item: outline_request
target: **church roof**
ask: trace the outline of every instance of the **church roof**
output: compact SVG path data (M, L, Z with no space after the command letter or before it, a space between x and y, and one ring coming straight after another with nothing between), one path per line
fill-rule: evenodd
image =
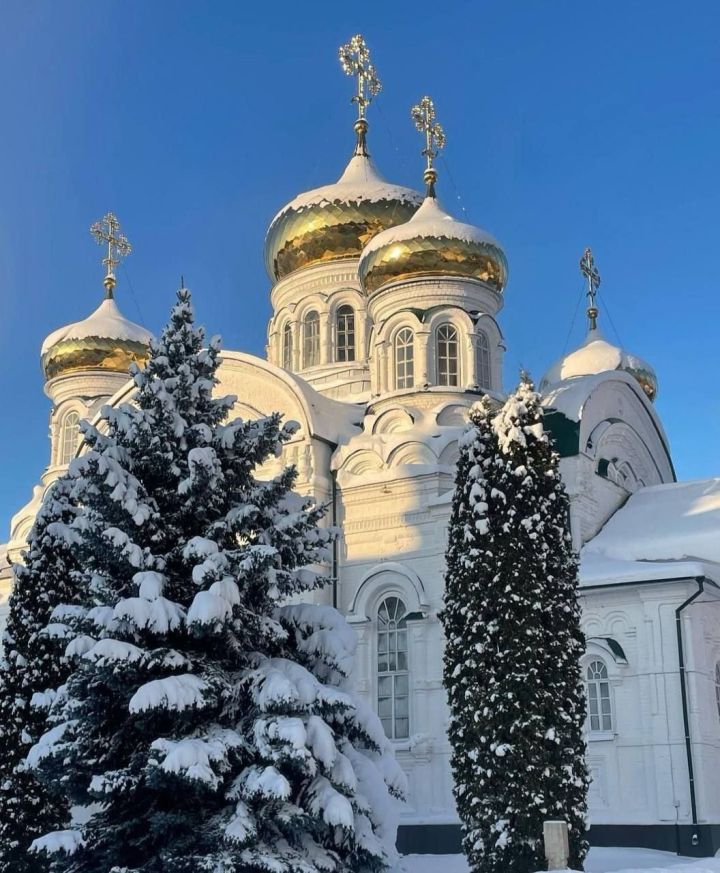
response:
M589 331L583 344L578 348L556 361L543 376L540 383L540 390L545 391L569 379L617 370L627 372L636 379L650 399L654 400L657 393L657 379L653 368L644 360L607 341L599 329L595 328Z
M355 153L337 182L300 194L278 212L270 224L265 241L266 268L272 279L277 280L300 268L325 261L359 256L364 244L380 231L409 218L421 203L422 195L413 189L387 182L379 172L368 153Z
M43 343L41 351L42 366L47 379L79 370L103 370L112 372L127 373L131 363L144 364L147 357L149 343L153 337L150 331L124 317L112 296L107 296L92 314L83 320L61 327L50 334Z
M720 567L720 477L680 483L670 483L643 488L631 496L625 505L614 514L597 536L588 542L582 550L582 580L584 585L606 582L629 581L630 577L644 579L690 577L712 573L714 579Z
M92 314L83 320L61 327L50 334L43 343L40 354L45 354L51 347L62 341L82 339L93 337L124 340L146 344L153 338L152 333L143 327L129 320L123 316L113 298L106 298Z
M564 380L553 386L542 389L542 404L545 410L546 425L553 435L562 458L577 455L581 448L581 432L588 404L601 393L604 388L613 384L622 383L632 389L637 396L648 397L632 374L622 370L612 370L585 376L578 376ZM666 436L658 415L652 413L652 405L646 402L644 406L667 451L668 462L671 463ZM591 434L586 425L586 438Z
M363 287L369 294L391 281L424 276L455 276L478 279L488 284L498 292L502 292L507 281L508 265L503 251L497 240L483 229L456 219L442 208L434 195L429 195L411 218L376 235L364 248L358 270Z

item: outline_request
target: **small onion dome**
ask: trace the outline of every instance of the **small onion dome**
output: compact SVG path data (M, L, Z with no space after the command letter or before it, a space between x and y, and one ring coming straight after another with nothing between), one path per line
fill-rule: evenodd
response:
M50 334L43 344L41 351L42 368L47 379L82 370L102 370L112 372L127 373L131 362L143 366L148 358L148 348L152 335L149 331L125 318L121 313L112 297L107 297L90 316L82 321L62 327Z
M378 234L363 250L358 272L364 289L369 294L391 281L428 276L442 276L474 279L484 282L500 294L507 283L508 267L505 255L498 242L482 229L456 220L443 210L434 196L427 196L419 209L406 223Z
M545 391L561 381L575 377L590 375L611 371L623 371L634 377L641 386L649 399L653 401L657 394L658 386L656 374L651 366L641 359L608 342L598 328L590 330L583 345L558 361L546 372L540 383L540 390Z
M301 268L331 260L359 257L364 246L379 232L408 220L417 209L423 195L412 189L388 183L380 174L368 154L355 152L338 182L299 195L279 212L271 222L265 241L265 265L272 280L278 280Z

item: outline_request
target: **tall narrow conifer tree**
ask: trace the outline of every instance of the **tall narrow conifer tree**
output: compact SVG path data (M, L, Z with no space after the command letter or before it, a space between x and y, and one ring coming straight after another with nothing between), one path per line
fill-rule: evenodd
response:
M14 586L9 601L9 616L3 639L4 656L0 666L0 839L0 873L38 873L47 869L46 859L27 853L31 842L48 830L64 827L69 819L69 807L62 797L55 797L23 764L31 746L46 730L47 713L53 690L64 682L69 672L69 663L64 657L63 629L48 624L54 608L63 603L72 604L76 596L78 576L67 535L78 512L71 498L71 483L63 478L52 484L30 532L24 562L14 568Z
M526 378L496 414L487 397L472 410L470 425L461 442L448 543L445 606L442 618L447 640L443 672L451 711L450 734L456 800L463 828L463 846L473 873L523 873L544 868L543 821L567 820L570 834L570 866L580 870L588 847L585 835L587 776L583 730L585 707L579 662L584 647L577 596L578 570L570 533L568 498L559 474L559 458L544 427L542 408L531 382Z
M61 788L81 810L77 826L37 839L33 850L53 856L53 870L70 873L297 873L384 870L392 857L394 836L388 792L401 794L403 779L377 718L351 694L348 679L356 638L338 612L329 607L287 603L291 595L307 595L323 581L311 567L325 560L332 533L320 526L323 510L292 492L296 471L289 467L273 478L262 478L257 469L280 453L297 428L274 415L258 420L226 420L236 398L212 396L219 359L219 339L204 347L203 331L196 329L188 291L182 290L162 338L152 345L147 369L135 372L135 403L102 410L103 428L86 428L87 452L71 466L84 510L74 528L82 538L76 551L84 569L85 612L78 622L65 621L74 634L67 651L76 666L54 711L54 725L32 749L27 761Z

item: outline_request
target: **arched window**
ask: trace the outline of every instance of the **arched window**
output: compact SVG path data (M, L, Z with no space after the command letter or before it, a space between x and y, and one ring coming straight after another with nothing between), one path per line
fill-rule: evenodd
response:
M476 339L476 381L479 388L491 388L491 377L490 350L487 336L484 332L478 331Z
M718 712L718 716L720 719L720 662L717 662L715 668L715 689L716 703Z
M456 328L450 324L443 324L438 328L437 335L437 384L445 386L457 386L459 381L458 366L458 337Z
M336 351L336 360L339 362L346 362L355 361L356 357L355 340L355 315L352 306L348 305L343 305L337 310L336 321L337 342Z
M379 604L377 616L377 696L378 714L386 734L391 739L409 738L409 681L407 643L407 611L404 603L397 596L388 596Z
M62 426L60 445L60 454L59 463L66 466L72 460L76 453L79 440L79 416L77 412L71 411L64 418Z
M291 322L288 321L284 324L282 336L282 367L287 370L292 370L292 365L293 346L292 327Z
M395 388L400 389L413 387L414 383L414 338L413 331L409 328L403 328L396 333L394 344L395 370Z
M303 366L308 367L317 365L320 361L320 323L318 311L311 311L306 314L303 325Z
M613 731L613 722L610 689L607 667L601 659L591 660L586 669L586 684L588 708L588 723L590 732Z

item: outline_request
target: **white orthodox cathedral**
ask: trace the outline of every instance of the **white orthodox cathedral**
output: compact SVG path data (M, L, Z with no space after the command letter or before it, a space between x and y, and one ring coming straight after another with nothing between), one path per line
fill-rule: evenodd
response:
M266 233L265 258L272 285L266 360L235 350L224 351L218 392L238 395L235 413L252 418L276 411L302 425L281 460L298 466L300 490L329 505L328 518L342 529L323 596L341 610L358 633L356 688L376 707L411 785L399 836L400 848L437 852L458 850L459 832L453 803L442 671L442 632L438 617L443 597L444 553L458 442L470 406L484 393L501 400L504 341L500 320L508 269L502 246L487 232L448 215L436 197L433 158L444 137L427 98L413 112L426 138L426 194L384 180L368 153L366 107L378 87L363 44L353 40L345 54L345 67L358 81L355 151L337 182L300 194L279 211ZM581 555L581 594L587 649L582 666L588 696L588 759L593 778L590 797L591 840L594 844L651 846L688 854L713 854L720 846L720 479L677 483L667 439L653 403L658 384L650 366L602 338L593 296L598 279L588 252L583 262L590 289L590 331L582 346L550 367L539 385L570 499L574 542ZM88 318L53 332L42 345L41 360L50 404L50 461L30 501L11 520L9 542L0 549L0 590L5 611L12 578L6 559L18 561L46 487L63 471L78 449L78 421L131 396L128 365L145 360L150 333L122 316L109 281L106 298ZM112 239L118 228L111 220L106 234Z

